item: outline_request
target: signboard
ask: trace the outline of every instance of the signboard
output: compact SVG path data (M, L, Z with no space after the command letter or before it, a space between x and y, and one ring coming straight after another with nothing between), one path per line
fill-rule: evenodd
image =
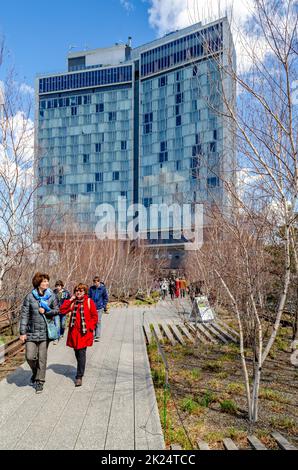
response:
M189 320L193 320L197 319L198 322L203 323L207 322L211 322L215 320L215 313L213 309L211 308L207 297L203 296L199 297L195 297L193 303L193 307Z

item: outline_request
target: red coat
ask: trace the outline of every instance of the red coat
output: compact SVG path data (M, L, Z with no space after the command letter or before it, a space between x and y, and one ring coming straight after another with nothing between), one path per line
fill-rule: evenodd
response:
M81 323L80 308L76 315L76 320L73 328L69 327L68 335L66 345L74 349L82 349L93 345L94 331L96 327L98 320L98 315L95 304L91 298L88 302L88 297L89 296L85 295L84 300L84 313L87 330L86 334L82 336L81 327ZM65 300L60 308L60 314L67 314L73 312L75 301Z

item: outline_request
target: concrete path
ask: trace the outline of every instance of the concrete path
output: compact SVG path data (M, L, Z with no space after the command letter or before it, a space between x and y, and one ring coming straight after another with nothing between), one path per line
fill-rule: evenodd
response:
M65 346L65 339L61 340L57 346L50 345L46 383L43 394L36 395L34 389L28 385L31 375L29 367L25 364L0 382L0 449L67 449L122 450L139 449L160 450L164 449L164 442L142 328L144 308L120 308L111 310L111 314L103 316L103 332L101 341L88 349L86 374L81 388L74 388L74 379L76 371L74 352Z

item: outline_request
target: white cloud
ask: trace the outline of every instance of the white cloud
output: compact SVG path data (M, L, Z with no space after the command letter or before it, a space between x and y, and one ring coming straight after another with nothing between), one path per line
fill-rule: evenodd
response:
M133 1L127 0L120 0L120 3L127 12L133 11L134 10L134 6L132 2Z
M202 21L204 23L211 21L223 16L227 15L231 24L237 55L239 70L247 70L252 62L250 55L246 52L249 44L249 51L253 46L254 52L262 61L268 51L266 42L260 39L257 35L252 33L248 36L245 32L244 25L253 16L253 0L153 0L148 0L150 6L148 10L149 20L149 25L157 31L158 36L162 36L167 33L174 30L183 28Z
M29 187L32 185L34 152L34 124L32 120L28 118L22 111L18 111L13 117L3 123L1 121L1 114L0 117L0 128L3 126L5 137L0 144L0 179L5 179L11 182L16 181L17 176L20 184L24 187Z
M19 89L21 93L26 94L34 95L35 91L34 88L24 83L20 84L20 85Z

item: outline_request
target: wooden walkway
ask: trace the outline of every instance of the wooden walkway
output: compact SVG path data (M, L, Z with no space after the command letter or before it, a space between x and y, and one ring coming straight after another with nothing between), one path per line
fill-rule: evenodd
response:
M110 314L103 317L103 332L101 341L88 349L86 374L81 388L74 388L74 379L76 370L73 350L65 346L65 338L56 346L51 344L49 348L48 365L45 388L42 394L36 395L34 389L28 385L31 375L29 368L26 364L0 382L0 449L65 449L124 450L143 449L164 450L164 442L153 384L151 376L142 326L142 311L136 308L112 309Z

